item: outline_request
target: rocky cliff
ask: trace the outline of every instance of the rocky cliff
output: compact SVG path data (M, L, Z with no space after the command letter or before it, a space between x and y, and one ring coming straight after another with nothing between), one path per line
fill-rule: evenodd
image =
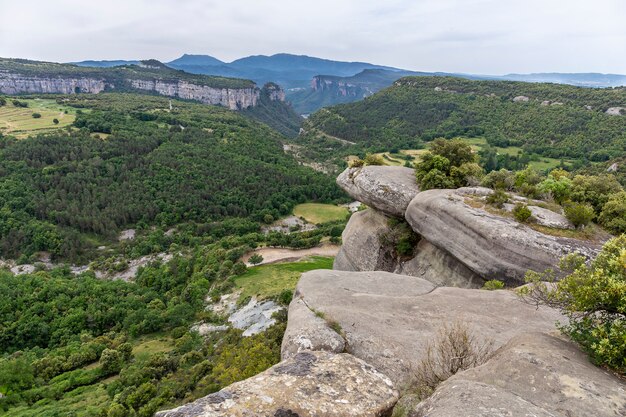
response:
M626 415L626 383L590 363L586 355L573 343L556 335L554 322L566 323L566 318L553 308L530 306L509 290L487 291L473 288L496 276L512 285L519 283L523 269L543 269L554 265L560 255L576 251L593 258L599 248L597 242L565 240L541 233L480 207L480 201L491 191L479 188L419 191L408 169L372 166L348 170L338 177L338 185L371 208L353 215L344 232L342 248L335 261L335 270L308 271L301 276L288 312L288 323L282 344L282 362L262 373L177 409L158 413L159 417L287 416L292 417L336 416L409 417L498 417L505 416L572 417L581 416L614 417ZM430 357L433 342L447 325L461 322L476 339L496 349L481 365L459 372L437 386L431 396L421 401L416 394L416 369ZM415 244L412 254L400 256L391 244L399 224L403 233L415 233ZM544 218L553 227L565 227L567 222L555 213Z
M189 74L182 71L174 70L155 60L143 61L138 65L129 65L112 68L88 68L71 65L21 60L0 59L0 93L12 95L21 94L44 94L48 93L63 94L88 93L96 94L106 90L120 91L137 90L153 92L170 97L198 101L205 104L220 105L233 110L240 110L257 106L262 91L252 82L245 80ZM285 92L275 84L270 87L272 100L285 101Z

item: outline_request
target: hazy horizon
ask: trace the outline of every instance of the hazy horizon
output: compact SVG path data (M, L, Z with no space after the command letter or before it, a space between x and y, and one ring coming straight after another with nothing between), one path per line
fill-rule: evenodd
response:
M227 62L250 55L269 55L287 53L344 61L359 61L417 71L433 71L495 75L540 72L626 74L626 2L618 0L599 0L591 4L582 0L529 0L524 3L510 0L392 0L385 2L346 0L340 3L327 0L295 2L280 0L270 2L197 0L112 0L104 4L94 4L73 0L62 0L52 3L41 0L26 0L19 2L0 1L0 56L59 62L153 58L168 62L184 54L209 55Z

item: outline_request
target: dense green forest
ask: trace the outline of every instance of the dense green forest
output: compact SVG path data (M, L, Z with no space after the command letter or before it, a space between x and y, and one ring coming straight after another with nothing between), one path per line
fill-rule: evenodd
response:
M168 226L187 221L209 223L231 217L243 217L258 221L265 221L290 213L294 205L311 200L330 201L343 197L331 178L300 166L282 151L282 137L273 130L230 111L211 106L179 102L169 111L168 100L157 97L128 94L106 94L60 98L64 104L81 108L73 127L56 133L22 140L5 137L0 139L0 250L7 258L46 250L58 258L78 260L94 248L84 233L111 239L122 228L136 224Z
M303 119L295 112L291 105L283 101L272 99L270 94L279 92L280 87L273 83L267 83L261 90L260 96L256 106L241 110L241 113L256 120L268 125L287 137L293 137L297 136Z
M333 154L360 154L365 150L376 152L422 148L426 142L439 137L484 137L489 145L503 147L518 146L527 154L536 154L546 157L581 160L583 166L590 161L605 161L626 154L626 117L609 115L604 112L610 107L626 107L626 88L590 89L563 85L497 81L474 81L449 77L408 77L397 81L393 86L359 102L322 109L311 116L303 127L307 133L300 138L300 142L309 148L306 154L313 159L324 160ZM335 138L357 143L349 147ZM527 97L529 101L513 100L517 97Z

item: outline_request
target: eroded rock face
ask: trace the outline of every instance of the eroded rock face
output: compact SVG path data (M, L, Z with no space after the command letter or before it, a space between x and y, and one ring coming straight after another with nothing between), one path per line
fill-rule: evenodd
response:
M479 288L484 284L484 280L446 252L436 247L423 239L417 245L412 258L402 258L397 255L394 248L384 244L383 236L389 231L389 217L373 209L369 209L352 215L342 235L342 245L335 259L333 269L345 271L385 271L414 276L423 278L439 286L453 286L467 288Z
M105 88L106 84L104 80L84 77L76 78L52 77L48 78L18 74L0 72L0 93L12 95L26 93L56 93L60 94L89 93L101 93Z
M347 351L371 364L377 369L390 377L397 387L404 386L412 377L412 370L422 359L429 342L435 338L443 324L464 321L479 340L493 339L497 348L518 334L533 331L553 331L555 320L566 320L556 311L546 308L538 308L522 303L512 291L492 291L446 287L439 287L421 278L384 272L355 272L318 270L303 273L289 309L289 320L282 348L283 359L306 350L329 350L333 352ZM298 311L303 305L323 316L327 326L345 340L344 344L331 342L333 337L319 337L319 322L312 326L309 317L303 320ZM302 344L303 339L311 343Z
M367 166L358 168L348 168L337 177L337 184L355 199L388 215L402 218L409 203L419 191L414 172L411 168L392 166Z
M413 199L406 211L406 219L414 230L434 245L445 250L470 269L485 279L499 279L510 285L520 285L524 283L524 276L527 270L541 271L556 266L561 258L570 253L577 252L589 258L595 257L601 248L601 244L573 239L550 236L536 231L512 219L492 214L482 209L469 206L464 200L465 195L458 190L429 190L420 193Z
M352 215L342 234L342 246L334 262L333 268L338 270L353 271L381 270L392 272L395 268L395 259L391 249L381 245L380 237L389 229L389 217L373 209L368 209Z
M265 417L380 417L387 416L398 399L398 393L388 378L363 361L348 354L333 354L325 352L304 352L278 364L257 376L233 384L218 392L172 410L157 412L156 417L248 417L252 416Z
M588 358L573 343L546 334L532 333L517 336L499 350L493 358L483 365L457 374L440 385L431 397L417 406L408 416L415 417L479 416L484 417L517 416L558 417L580 416L613 417L626 415L626 383L590 363Z

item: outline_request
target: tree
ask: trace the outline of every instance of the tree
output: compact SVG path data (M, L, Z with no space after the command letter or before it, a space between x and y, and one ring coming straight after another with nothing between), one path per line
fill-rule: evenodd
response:
M122 354L118 350L112 349L105 349L102 353L99 362L103 373L106 375L114 374L120 371L122 365L123 359Z
M475 162L475 156L472 151L471 146L460 138L448 140L440 138L432 141L429 151L435 155L439 155L447 158L451 166L459 167L466 163L471 163Z
M57 125L59 124L59 120L56 118L53 119L53 124Z
M560 264L561 271L571 273L558 282L554 271L548 270L542 273L529 271L526 276L526 281L530 284L521 288L518 292L522 299L536 305L548 305L559 309L569 318L569 324L559 326L560 330L577 342L588 352L595 363L608 366L626 375L626 235L622 235L607 242L598 256L590 265L586 265L584 257L576 254L563 258ZM556 282L554 286L545 283Z
M257 253L254 253L249 259L249 263L253 265L257 265L264 261L263 256Z
M42 117L40 113L32 113L32 118L33 118L37 119Z
M570 203L565 204L564 209L565 215L570 222L577 228L586 226L592 221L595 215L593 207L589 204L572 202L568 202Z
M604 226L610 232L616 234L626 233L626 191L621 191L610 196L608 200L603 207L599 219L600 224Z
M565 177L561 177L557 179L553 177L549 177L543 181L538 185L539 190L552 196L552 197L556 203L561 204L567 200L570 196L572 188L572 182L569 178Z

